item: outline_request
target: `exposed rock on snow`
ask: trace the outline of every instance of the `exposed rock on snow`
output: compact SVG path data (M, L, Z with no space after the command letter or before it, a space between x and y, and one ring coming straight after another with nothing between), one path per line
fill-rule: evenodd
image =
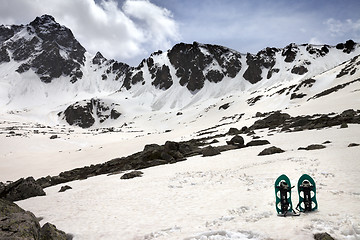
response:
M123 175L122 175L120 179L130 179L138 177L142 177L143 173L144 172L138 171L132 171L128 173L127 173Z
M353 147L360 146L360 144L356 143L351 143L347 146L349 147Z
M122 115L117 111L118 104L113 103L107 104L99 99L94 99L94 98L88 101L86 100L79 102L77 102L67 107L65 111L58 113L58 116L65 120L71 125L75 125L84 128L89 128L97 121L101 123L109 119L116 119Z
M47 223L41 228L39 222L33 213L24 210L14 203L0 198L0 239L33 240L68 240L72 239L72 236L63 232L63 231L57 229L53 224Z
M270 155L280 153L286 152L280 148L273 146L268 148L267 148L262 151L257 155L259 156Z
M84 63L86 50L81 45L74 37L71 30L57 23L53 17L48 15L44 15L41 17L37 17L34 21L27 25L11 26L11 30L4 33L2 45L1 49L3 53L1 59L6 62L10 61L7 54L6 49L12 53L12 58L16 61L23 62L17 70L19 73L23 73L31 69L35 71L43 82L50 83L54 78L58 78L63 75L69 76L72 84L83 77L83 72L79 69Z
M282 123L283 125L287 119L290 119L290 115L286 113L281 113L280 111L276 111L265 118L260 120L258 120L249 128L252 129L271 128L279 127Z
M205 157L210 156L214 156L220 154L220 151L218 149L211 146L209 146L205 148L202 151L202 156Z
M171 64L176 68L176 76L180 78L180 84L187 87L187 89L193 92L201 89L204 85L205 80L212 82L219 82L226 76L234 78L241 69L241 63L240 61L241 57L240 53L218 45L202 44L195 42L192 44L181 43L174 46L167 54ZM210 69L209 66L215 66L217 69Z
M239 147L243 147L244 145L244 138L241 136L237 135L235 136L229 141L227 141L227 144L232 145L238 146Z
M334 240L333 236L332 238L331 235L325 232L323 233L318 233L314 234L314 239L317 240Z
M294 131L300 131L312 129L321 129L326 127L330 127L340 125L345 123L349 124L354 123L360 124L360 110L356 111L352 109L348 109L350 110L346 110L340 114L335 115L330 113L331 114L315 114L311 116L308 115L304 116L291 117L289 114L277 111L262 119L256 121L252 126L248 128L248 132L255 129L260 129L267 128L272 129L277 128L281 128L281 131L291 131L291 129Z
M38 184L37 183L33 177L29 177L25 179L22 178L18 180L7 185L3 184L1 184L0 191L0 198L6 199L12 201L16 201L26 199L31 197L40 196L44 196L45 194L42 187Z
M311 145L310 145L306 147L301 147L297 149L299 150L315 150L322 149L326 148L326 146L319 144L313 144Z
M246 144L246 147L257 146L266 145L271 143L267 140L253 140L249 142Z
M243 133L241 132L243 131L238 130L240 129L234 128L230 128L227 134L230 135L235 135Z
M59 191L60 192L64 192L73 188L67 185L64 186L63 185Z
M113 159L104 163L89 166L75 169L63 172L56 176L43 177L35 181L44 188L51 186L76 180L85 179L89 177L105 174L117 173L122 171L126 171L136 169L142 169L155 166L172 163L185 160L189 156L199 155L202 153L199 147L202 143L193 140L186 142L180 142L180 143L168 141L163 145L151 144L145 146L144 150L126 157Z

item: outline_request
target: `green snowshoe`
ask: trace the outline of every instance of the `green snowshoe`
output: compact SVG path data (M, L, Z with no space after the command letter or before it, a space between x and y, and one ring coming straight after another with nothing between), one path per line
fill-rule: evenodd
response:
M293 207L291 199L291 188L292 190L291 184L289 179L286 175L282 174L284 175L279 176L275 182L275 187L276 205L276 209L279 217L280 216L285 216L283 217L290 216L298 216L298 215L293 209Z
M316 198L316 186L315 182L309 175L305 174L303 174L300 178L297 185L298 189L299 199L299 204L297 205L297 209L302 212L308 212L317 210L318 206Z

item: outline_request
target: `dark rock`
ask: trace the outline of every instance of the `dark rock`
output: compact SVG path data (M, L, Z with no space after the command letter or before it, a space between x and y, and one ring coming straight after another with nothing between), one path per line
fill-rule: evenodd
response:
M347 146L349 147L353 147L360 146L360 144L356 143L351 143Z
M108 60L104 57L103 56L100 52L97 52L95 56L92 60L92 63L96 65L100 65L104 63L104 62Z
M152 85L153 85L161 89L165 90L169 89L172 85L173 83L172 78L170 72L170 70L168 66L164 65L161 67L154 65L151 69L149 65L149 72L152 73L152 79L154 79L152 83ZM148 58L151 59L153 58Z
M24 210L14 203L0 198L0 239L7 240L71 240L72 236L63 232L63 231L57 229L53 224L47 223L41 228L38 220L33 213Z
M65 120L71 125L75 125L83 128L87 128L91 127L95 122L95 118L99 119L100 123L102 123L110 118L111 119L117 119L121 114L114 108L119 105L114 103L109 104L109 105L99 99L92 98L94 99L80 101L68 106L64 112L58 112L58 116Z
M318 233L314 234L314 239L317 240L334 240L334 239L332 236L325 232L323 233Z
M235 128L230 128L227 134L230 135L236 135L241 133L241 131L239 129Z
M296 57L296 55L299 50L298 46L296 44L292 43L290 44L284 48L282 52L282 56L286 56L285 57L284 61L289 63L294 61Z
M179 116L184 114L182 112L178 112L176 115Z
M248 99L247 102L250 106L253 106L257 101L262 100L260 99L264 96L262 95L258 95L258 96Z
M5 187L1 193L0 191L0 198L3 198L12 201L17 201L37 196L42 196L46 195L42 187L35 181L33 177L29 177L25 179L23 178L22 178L5 186Z
M169 150L178 151L179 149L179 145L180 147L179 143L171 141L166 141L165 144L165 148Z
M112 109L110 113L110 118L112 119L116 119L121 116L121 113L120 113L114 109Z
M298 94L296 93L292 93L290 98L291 99L289 100L302 98L308 95L305 94L303 93Z
M66 233L62 231L57 229L55 225L49 223L45 223L47 224L44 224L40 231L40 239L38 240L70 240L73 238L72 235Z
M269 155L280 153L286 152L285 151L277 147L273 146L268 148L267 148L262 151L258 154L258 156Z
M302 66L294 66L291 71L291 73L301 75L306 74L304 73L308 72L308 69L304 66L300 65Z
M313 99L314 99L325 96L338 91L338 90L342 89L351 84L358 82L360 82L360 78L358 79L356 79L352 81L342 84L340 84L336 86L329 89L327 89L315 95L308 100Z
M257 146L266 145L271 143L267 140L253 140L249 142L246 144L246 147Z
M314 144L310 145L304 148L305 147L301 147L297 149L299 150L315 150L322 149L326 148L326 146L318 144Z
M30 212L27 212L19 207L14 203L0 198L0 239L4 239L29 240L38 240L40 236L40 225L35 216L35 215Z
M276 68L272 68L268 71L267 78L268 79L270 79L274 73L279 73L280 71L280 69Z
M356 111L352 109L349 109L344 111L339 115L342 117L351 117L351 118L355 116L356 115Z
M340 128L348 128L348 124L346 123L342 123L340 126Z
M286 120L290 119L290 115L286 113L282 113L279 111L278 111L271 114L267 117L263 119L259 120L256 121L251 128L254 129L269 128L273 128L278 127L282 124L285 123Z
M355 74L358 69L358 67L357 67L360 63L360 59L359 55L357 55L349 61L336 77L336 78L340 78L341 77L349 74L351 75Z
M219 108L219 110L223 109L224 110L228 109L230 107L230 103L228 103L221 105Z
M209 146L205 148L202 151L202 156L205 157L210 156L214 156L220 154L220 151L218 149L211 146Z
M265 49L260 51L255 55L248 53L246 57L248 66L247 70L244 72L243 77L251 83L253 84L258 82L263 79L262 78L261 74L263 69L270 69L268 73L268 77L270 78L272 74L272 72L276 72L277 70L272 71L272 68L275 64L275 55L279 50L280 49L272 48L267 48Z
M51 138L49 139L55 139L59 137L57 135L53 135L49 137Z
M63 185L59 191L60 192L64 192L73 188L67 185L64 186Z
M143 173L144 172L138 171L132 171L128 173L127 173L120 177L122 178L119 179L131 179L137 177L142 177Z
M219 82L226 76L234 78L241 68L241 54L224 47L216 45L202 44L195 42L191 44L180 43L175 45L167 54L171 64L175 67L176 72L176 76L180 78L180 82L181 86L186 86L188 90L193 92L201 89L204 85L205 80L212 82ZM211 70L205 74L205 69L212 63L219 65L222 70ZM203 48L207 53L202 50Z
M14 39L6 44L6 48L12 52L12 58L16 61L24 61L16 71L22 73L31 69L37 74L43 82L47 83L51 82L54 78L58 78L63 75L70 77L72 83L73 83L82 78L83 73L80 69L82 64L84 65L85 56L84 55L86 51L74 37L71 30L57 23L53 17L48 15L42 15L44 16L38 17L28 25L12 26L11 27L12 34L6 36L8 37L21 31L27 32L29 37L25 38L21 37ZM5 62L7 59L6 54L5 56Z
M227 141L227 144L230 145L234 145L239 147L243 147L244 145L244 140L242 136L237 135L235 136L229 141Z
M328 140L324 142L322 143L324 144L330 144L332 142Z

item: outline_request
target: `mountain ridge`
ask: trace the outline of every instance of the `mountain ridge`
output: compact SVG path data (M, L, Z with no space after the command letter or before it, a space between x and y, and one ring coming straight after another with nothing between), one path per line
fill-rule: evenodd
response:
M291 43L283 48L264 48L255 54L238 52L224 46L194 42L192 44L178 43L165 52L159 51L153 53L136 67L111 59L107 59L99 52L92 56L76 39L70 29L57 23L51 15L44 15L25 25L0 26L0 83L3 88L0 92L0 104L5 112L14 111L26 112L32 109L47 105L48 112L55 112L60 119L73 119L68 124L78 123L71 117L62 114L88 105L84 112L92 114L90 118L84 116L80 118L90 119L97 115L106 120L111 119L110 112L121 114L124 109L119 108L119 104L112 105L110 101L122 101L126 99L137 99L132 102L147 111L153 111L171 109L180 110L185 107L208 98L217 98L232 92L245 91L255 91L294 81L298 84L336 67L360 54L360 45L351 40L333 46ZM293 93L295 98L299 98L303 93ZM259 97L250 101L250 102L259 101Z

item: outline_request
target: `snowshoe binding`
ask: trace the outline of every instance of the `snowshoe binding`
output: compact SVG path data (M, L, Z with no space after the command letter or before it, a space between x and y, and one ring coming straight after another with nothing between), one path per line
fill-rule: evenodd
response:
M285 216L283 217L290 216L299 216L299 214L294 211L291 199L291 188L292 190L291 184L289 179L286 175L282 174L284 175L279 176L275 182L275 187L276 205L276 209L279 217L280 216Z
M300 178L297 185L298 189L299 198L299 202L296 208L298 211L303 212L309 212L317 210L318 206L316 198L316 186L315 182L309 175L305 174L303 174Z

